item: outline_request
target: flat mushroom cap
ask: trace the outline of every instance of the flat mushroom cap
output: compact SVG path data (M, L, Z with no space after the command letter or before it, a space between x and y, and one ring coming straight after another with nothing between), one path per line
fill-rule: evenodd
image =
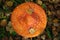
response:
M43 32L46 27L47 21L47 19L46 15L44 11L41 7L36 4L32 2L27 2L25 3L24 3L16 7L12 13L11 18L12 26L17 33L22 36L26 38L30 38L35 37L39 35Z

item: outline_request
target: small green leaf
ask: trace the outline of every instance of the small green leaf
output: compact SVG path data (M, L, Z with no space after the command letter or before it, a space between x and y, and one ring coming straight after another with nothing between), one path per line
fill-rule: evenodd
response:
M0 28L0 38L6 37L5 36L5 28L1 27L3 28Z
M22 0L14 0L19 4L23 2L23 0Z
M10 32L7 32L7 36L10 37Z
M16 34L15 30L13 33L12 31L12 35L15 36Z
M6 36L2 33L1 35L0 33L0 38L2 38Z
M9 8L7 6L3 6L4 13L5 12L10 12Z
M44 4L42 4L42 6L45 10L46 9L46 5Z
M51 35L49 30L47 28L46 30L47 34L49 37L50 39L51 37Z
M30 2L32 0L25 0L25 2Z
M53 39L53 35L52 31L50 27L47 27L46 30L47 34L49 38Z

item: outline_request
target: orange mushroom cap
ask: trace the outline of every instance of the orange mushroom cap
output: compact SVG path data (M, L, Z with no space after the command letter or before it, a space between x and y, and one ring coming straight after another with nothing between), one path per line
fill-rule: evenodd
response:
M30 38L35 37L39 35L43 32L46 27L47 22L47 18L45 12L41 7L36 4L32 2L28 2L24 3L16 7L12 13L11 18L12 26L17 33L22 36L26 38Z

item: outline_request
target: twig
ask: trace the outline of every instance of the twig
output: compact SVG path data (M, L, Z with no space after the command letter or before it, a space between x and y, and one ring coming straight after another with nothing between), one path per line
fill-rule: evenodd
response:
M30 39L32 40L32 38Z

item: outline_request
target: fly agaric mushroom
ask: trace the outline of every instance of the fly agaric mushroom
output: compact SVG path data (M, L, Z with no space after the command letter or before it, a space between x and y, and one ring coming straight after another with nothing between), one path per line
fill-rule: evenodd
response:
M24 3L16 7L12 13L11 18L12 25L15 31L20 35L26 38L30 38L35 37L39 35L43 32L46 27L47 22L47 18L45 12L41 7L36 4L32 2L28 2Z

